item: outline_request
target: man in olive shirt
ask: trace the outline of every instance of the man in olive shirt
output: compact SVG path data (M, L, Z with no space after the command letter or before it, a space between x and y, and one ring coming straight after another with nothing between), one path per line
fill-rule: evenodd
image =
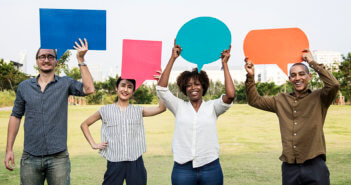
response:
M302 63L296 63L290 69L289 80L292 84L294 89L292 93L281 93L276 96L270 97L264 97L259 95L256 88L254 80L254 66L248 58L245 59L245 68L247 72L246 88L246 92L249 105L264 110L276 113L279 120L283 150L280 159L283 162L282 167L282 177L283 185L303 185L308 184L329 185L329 170L325 163L326 157L326 148L323 127L327 111L334 99L340 87L338 82L333 75L328 72L322 65L315 62L310 51L311 50L305 49L302 57L319 75L324 84L324 88L313 91L307 88L311 77L307 66Z

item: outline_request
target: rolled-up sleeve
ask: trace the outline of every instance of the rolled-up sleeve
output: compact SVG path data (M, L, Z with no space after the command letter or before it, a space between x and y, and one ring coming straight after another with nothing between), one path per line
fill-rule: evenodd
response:
M328 107L332 104L332 103L336 96L340 88L340 84L336 78L334 77L332 73L331 73L326 69L325 68L323 64L318 64L317 62L313 61L309 63L310 67L314 69L318 74L321 80L323 81L324 85L324 86L321 91L321 100L327 108Z
M156 89L157 95L162 101L169 110L170 110L175 116L177 111L179 103L184 101L176 97L171 93L167 87L156 86Z
M67 78L67 79L69 83L69 95L80 96L85 96L85 94L83 90L83 83L68 77Z
M224 95L225 94L221 95L221 97L215 100L214 101L214 107L217 117L227 111L232 105L232 103L228 104L222 101L224 100L222 99Z
M16 93L16 98L14 102L14 105L12 111L11 116L17 117L17 118L21 119L24 114L25 110L25 102L22 96L21 91L21 90L23 87L24 86L20 85L19 86Z
M261 96L259 94L256 88L256 85L254 80L254 76L248 75L245 83L246 89L246 95L248 102L249 105L259 109L272 112L276 112L277 108L276 109L276 104L275 97Z

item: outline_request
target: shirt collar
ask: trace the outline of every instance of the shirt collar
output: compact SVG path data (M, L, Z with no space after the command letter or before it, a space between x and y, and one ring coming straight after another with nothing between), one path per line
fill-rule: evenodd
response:
M298 98L303 98L313 92L309 89L307 89L303 91ZM296 97L295 93L294 92L294 91L290 93L291 96Z
M38 81L38 77L39 79L40 74L34 78L31 79L32 84L33 83L37 83ZM57 82L59 78L55 73L53 82Z

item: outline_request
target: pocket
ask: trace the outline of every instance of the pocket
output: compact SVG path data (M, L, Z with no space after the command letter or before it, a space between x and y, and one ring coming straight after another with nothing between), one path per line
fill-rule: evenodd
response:
M329 178L330 174L330 173L325 161L324 160L320 158L319 161L320 159L320 163L322 167L323 170L324 168L325 172L325 173Z
M67 150L60 152L56 154L53 154L53 157L58 159L61 158L68 158L69 156L69 154Z
M23 153L21 157L20 164L22 168L27 160L28 162L28 158L29 160L32 156L28 153L24 151L23 152Z
M28 153L24 151L23 152L21 159L22 160L28 159L31 155Z

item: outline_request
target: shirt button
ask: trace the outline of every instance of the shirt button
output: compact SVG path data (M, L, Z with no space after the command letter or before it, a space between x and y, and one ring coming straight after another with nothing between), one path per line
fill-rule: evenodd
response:
M293 101L296 103L297 103L297 100Z
M296 113L296 110L294 110L294 113Z
M297 125L297 122L293 123L296 125Z
M294 136L296 136L296 133L294 133Z
M296 147L294 144L293 148L295 149Z

